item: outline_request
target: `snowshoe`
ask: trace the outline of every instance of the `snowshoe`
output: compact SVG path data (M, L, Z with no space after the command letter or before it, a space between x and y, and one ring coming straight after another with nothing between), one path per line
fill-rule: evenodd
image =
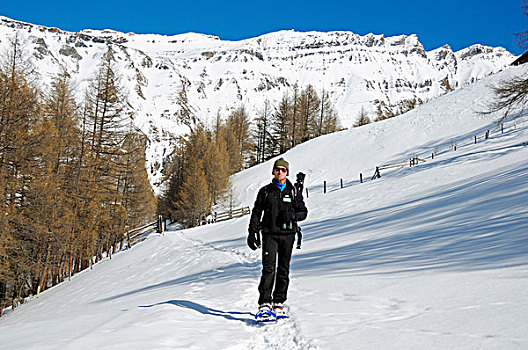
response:
M257 323L271 322L276 322L276 316L274 312L273 312L270 304L264 304L260 305L259 310L255 316L255 319Z
M276 316L277 319L282 319L289 318L288 314L287 314L285 305L281 303L275 303L273 306L273 312Z

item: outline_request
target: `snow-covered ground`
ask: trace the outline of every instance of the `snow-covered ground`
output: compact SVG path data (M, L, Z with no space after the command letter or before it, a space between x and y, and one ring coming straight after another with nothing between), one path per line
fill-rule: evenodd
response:
M260 271L260 252L251 252L245 243L248 217L206 226L154 235L128 251L122 252L41 295L0 318L0 345L4 349L528 349L528 116L518 117L516 126L507 121L503 134L496 128L496 116L481 116L476 113L490 97L488 85L513 74L526 73L526 68L512 69L438 99L402 117L356 129L330 135L303 144L287 153L293 172L306 171L310 195L306 200L310 215L303 225L303 249L294 251L288 303L292 320L257 327L253 322ZM271 161L243 172L232 178L240 205L253 202L257 188L271 179ZM439 154L419 165L382 172L382 178L370 182L374 166L406 159L414 155L429 156L436 147ZM363 171L370 181L359 185L356 177ZM322 194L322 180L330 181L328 194ZM487 129L492 130L489 140L482 139ZM345 189L337 185L340 177L345 179ZM472 142L474 134L480 136L477 145ZM457 151L446 147L456 142Z

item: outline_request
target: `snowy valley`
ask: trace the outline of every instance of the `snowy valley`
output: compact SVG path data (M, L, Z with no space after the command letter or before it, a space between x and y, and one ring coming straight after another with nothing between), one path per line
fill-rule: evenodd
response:
M145 242L119 253L47 291L0 318L0 342L5 349L387 349L526 349L528 345L528 189L528 115L518 114L505 121L503 130L496 122L500 115L480 115L492 98L490 87L505 79L528 73L528 66L509 69L442 96L399 117L317 138L299 145L284 155L291 165L291 173L306 172L308 219L302 223L304 237L302 250L294 250L288 303L291 320L258 327L252 319L257 306L260 251L253 252L245 245L249 217L183 230L172 229L161 235L151 235ZM238 205L252 205L258 189L271 179L272 160L232 176L233 186ZM415 156L425 160L415 167L404 166L382 172L380 179L370 180L376 166L403 161ZM328 193L323 194L323 181L328 181ZM365 174L366 183L359 183L359 173ZM209 45L215 38L199 37Z

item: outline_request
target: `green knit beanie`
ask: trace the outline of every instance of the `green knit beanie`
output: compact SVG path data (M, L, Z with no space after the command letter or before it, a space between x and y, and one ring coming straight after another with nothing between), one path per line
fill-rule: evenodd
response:
M275 161L273 166L272 173L272 175L274 170L277 166L281 166L286 168L287 170L287 176L289 173L289 163L285 160L282 158L280 158Z

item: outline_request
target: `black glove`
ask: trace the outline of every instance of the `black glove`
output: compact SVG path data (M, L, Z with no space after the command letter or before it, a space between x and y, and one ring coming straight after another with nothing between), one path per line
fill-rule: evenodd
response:
M283 223L288 223L294 221L296 217L294 212L279 212L278 217L280 222Z
M247 244L250 249L255 250L261 247L260 241L257 236L260 233L256 232L250 231L247 238Z

